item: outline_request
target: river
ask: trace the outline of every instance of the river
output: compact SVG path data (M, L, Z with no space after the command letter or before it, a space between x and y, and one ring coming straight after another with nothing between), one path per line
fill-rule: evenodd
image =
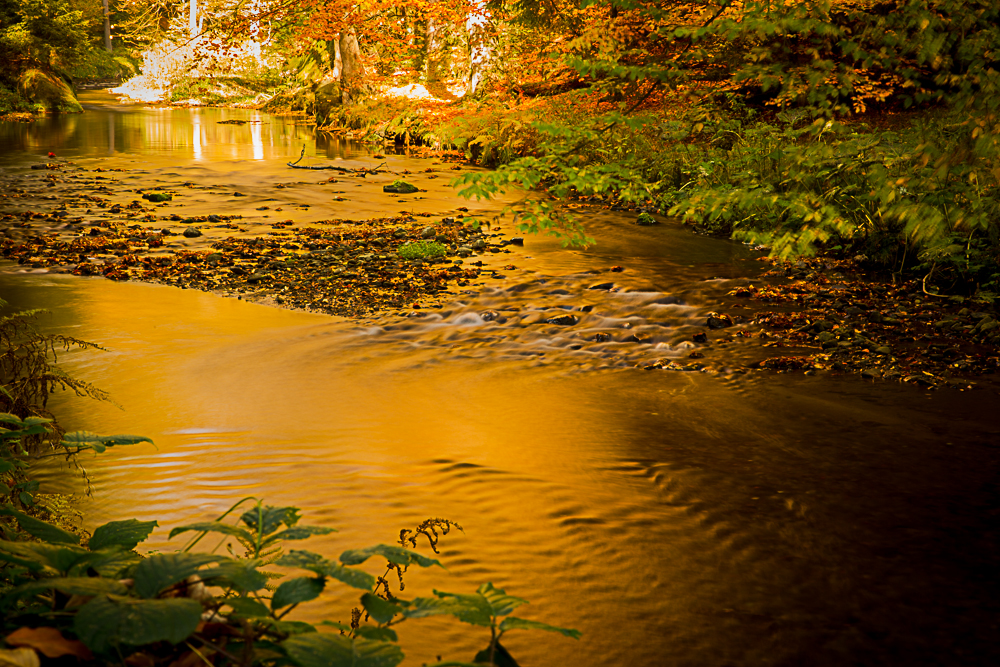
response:
M647 371L640 366L657 357L685 361L709 311L732 307L727 292L757 273L756 253L736 243L698 236L672 223L638 228L627 213L585 213L596 247L569 251L546 237L531 237L502 262L518 265L506 278L453 294L441 308L356 321L271 307L193 290L39 272L7 262L0 274L0 295L16 306L48 307L42 326L104 345L108 352L69 352L61 358L69 371L109 391L121 407L55 396L54 408L69 429L147 435L156 442L83 460L95 492L79 501L88 527L130 517L160 521L149 548L171 548L165 534L176 525L216 517L245 495L302 508L303 523L335 527L339 532L301 545L334 557L346 548L393 542L400 531L430 517L447 517L465 528L441 539L442 568L408 572L406 595L472 591L485 580L531 602L517 615L582 631L579 642L550 633L512 632L504 642L523 666L986 665L999 660L1000 401L996 384L984 380L975 391L934 390L847 377L744 372L745 362L764 353L755 341L706 346L702 372ZM373 149L314 136L307 126L248 110L123 108L99 93L89 93L82 116L50 118L31 125L0 124L0 180L26 190L25 200L2 201L3 211L43 206L45 201L29 167L49 150L88 169L127 169L121 182L198 183L207 187L187 209L204 213L243 206L249 226L261 200L278 199L303 224L322 218L395 214L399 206L372 183L352 189L347 202L330 202L330 190L306 184L277 192L274 182L302 179L284 165L303 149L314 164L374 165ZM408 666L443 659L468 660L488 639L475 628L442 618L404 622L399 631ZM320 600L295 611L298 618L348 621L357 591L333 586ZM428 192L408 206L441 215L488 206L456 200L444 178L419 183ZM38 471L47 489L83 493L83 481L51 467ZM391 153L384 159L393 170L419 172L429 161ZM566 312L581 314L576 327L546 325L544 318ZM605 344L592 344L594 330L623 330ZM218 194L230 188L249 195L237 205ZM651 335L652 345L628 342L625 331ZM247 126L218 124L227 119L249 119Z

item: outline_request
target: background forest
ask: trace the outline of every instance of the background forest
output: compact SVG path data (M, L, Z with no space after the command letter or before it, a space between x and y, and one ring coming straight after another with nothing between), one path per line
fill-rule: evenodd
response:
M609 2L422 0L177 1L1 0L0 15L1 104L9 111L73 110L76 100L58 92L88 79L132 79L122 90L135 98L206 104L233 104L312 113L321 128L363 138L454 147L495 172L467 176L461 186L466 196L490 196L510 186L545 187L552 196L522 202L511 211L527 229L555 231L573 242L589 241L564 201L582 197L678 216L709 231L764 245L783 256L829 251L863 257L868 264L895 272L918 271L930 293L942 291L991 301L1000 290L997 260L1000 8L985 0L900 0L892 2Z

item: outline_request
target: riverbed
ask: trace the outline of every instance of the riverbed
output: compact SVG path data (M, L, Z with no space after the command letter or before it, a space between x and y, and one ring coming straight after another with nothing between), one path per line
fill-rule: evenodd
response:
M822 375L746 372L747 363L767 353L756 337L692 342L712 311L739 312L728 293L759 273L758 252L728 241L698 236L675 224L636 227L629 212L585 211L594 248L565 250L553 238L533 237L484 262L516 267L446 294L429 306L354 320L251 303L247 299L167 286L64 275L8 263L0 276L0 295L16 306L47 307L42 326L104 345L106 352L66 353L65 368L108 391L121 407L56 396L52 407L69 429L148 435L156 442L84 460L94 494L79 501L87 527L132 517L161 523L147 547L165 550L170 527L216 517L245 495L302 508L303 522L340 530L303 546L333 556L348 548L388 542L428 517L446 517L464 526L441 540L442 569L408 572L406 595L470 591L487 581L531 602L518 615L582 631L579 641L545 633L513 632L504 642L522 665L983 665L1000 659L998 560L1000 405L997 386L986 378L973 391L939 390ZM444 177L416 182L426 192L404 205L382 193L379 179L350 184L350 196L290 174L285 164L303 150L313 164L378 165L415 175L435 161L318 137L298 121L238 110L121 107L94 93L84 115L2 127L2 178L26 185L46 152L117 179L122 197L130 182L205 185L183 203L192 214L237 213L248 236L267 233L277 206L304 226L329 217L362 219L406 212L455 217L463 207L490 216L496 206L455 199ZM474 628L443 618L400 625L407 665L471 658L488 640ZM295 611L299 618L347 621L357 591L332 586L320 600ZM54 468L38 471L47 488L83 494L85 483ZM173 241L196 249L235 232L220 226L202 238ZM645 370L658 362L684 367L677 371ZM500 220L498 233L509 239L515 231ZM571 326L550 321L564 314L575 319Z

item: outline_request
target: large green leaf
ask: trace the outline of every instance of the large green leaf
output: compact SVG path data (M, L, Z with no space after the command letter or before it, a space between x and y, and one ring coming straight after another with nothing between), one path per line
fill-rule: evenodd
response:
M271 603L272 610L276 610L289 605L304 602L318 597L324 589L325 580L321 578L307 577L300 577L286 581L279 585L273 596Z
M454 615L461 621L477 625L490 626L493 617L507 615L516 607L526 603L525 600L508 595L501 589L496 589L490 582L481 585L475 594L457 594L438 591L433 591L438 598L416 598L403 612L407 618L416 618L444 614Z
M154 554L143 560L136 568L134 579L134 587L137 594L144 598L154 598L163 590L197 573L202 566L211 563L221 563L231 560L227 558L208 554L186 553L174 553L170 554Z
M280 557L276 562L277 565L288 567L296 567L312 571L318 573L322 573L329 561L319 554L305 550L298 550L292 549Z
M259 560L234 560L225 559L216 567L198 571L197 575L204 581L237 589L240 592L248 593L265 588L268 580L267 576L257 569L260 564Z
M371 593L365 593L361 598L362 604L372 619L381 624L388 623L395 615L403 612L403 608L398 605L383 599Z
M132 550L127 550L119 546L112 546L92 552L77 567L84 565L95 570L103 577L119 577L125 569L137 564L143 560L141 556Z
M266 606L259 601L248 598L231 598L226 600L226 604L233 609L231 616L238 618L255 618L270 617L270 612Z
M134 549L140 542L144 541L158 524L156 521L139 521L134 519L110 522L95 529L88 546L94 551L110 546L120 546L126 549Z
M492 620L491 608L485 599L477 595L455 595L445 594L445 598L415 598L403 612L404 616L408 618L421 618L436 615L452 615L464 622L487 627L491 626ZM436 594L441 595L436 590Z
M298 514L299 509L295 507L283 507L263 506L258 509L257 507L247 511L240 517L241 521L252 529L254 533L258 533L258 527L262 526L262 534L268 535L276 530L282 523L289 527L294 526L300 518Z
M371 591L375 585L376 577L364 571L346 567L326 559L319 555L312 552L301 550L292 550L283 556L275 563L282 566L302 568L316 573L336 579L348 585L362 590Z
M334 628L346 634L354 633L358 636L368 639L380 641L389 641L394 642L398 641L398 635L393 629L386 627L381 627L366 625L362 625L356 628L350 626L342 623L327 621L323 621L318 624Z
M477 589L477 593L485 598L489 603L494 616L504 616L510 613L517 607L528 603L527 600L507 595L504 590L495 588L491 583L488 582L483 584Z
M565 636L570 637L575 639L579 639L581 635L580 631L573 629L560 628L543 623L514 617L508 617L503 620L499 627L502 632L515 629L535 629L561 633Z
M79 536L53 525L33 517L10 507L0 508L0 515L13 516L24 531L45 542L56 544L77 544L81 541Z
M170 539L179 534L190 531L205 532L216 532L221 533L235 537L241 538L251 543L255 542L255 536L247 530L238 526L217 521L201 522L178 527L171 530L167 538Z
M175 598L159 600L141 600L118 596L99 595L85 604L74 617L73 629L79 638L93 651L103 653L118 645L140 646L160 641L167 641L175 644L189 637L196 629L201 619L202 607L198 601L188 598Z
M281 644L290 658L301 667L394 667L402 661L404 656L400 648L394 643L357 638L353 639L345 635L326 633L310 633L292 637Z
M381 544L363 549L356 549L343 552L340 557L340 561L345 565L356 565L361 563L373 556L378 555L385 557L391 563L402 566L406 566L415 563L423 567L434 565L444 567L438 560L429 558L419 553L397 546Z
M22 542L10 542L0 540L0 560L17 563L36 570L46 567L50 568L62 574L66 574L75 566L87 560L90 556L90 552L80 547L69 545L56 545L44 543Z
M309 526L296 526L274 534L267 539L267 544L279 540L299 540L306 539L314 535L326 535L337 531L333 528Z
M331 561L323 573L352 587L363 590L370 591L373 589L377 580L375 576L363 571L347 567L342 566Z

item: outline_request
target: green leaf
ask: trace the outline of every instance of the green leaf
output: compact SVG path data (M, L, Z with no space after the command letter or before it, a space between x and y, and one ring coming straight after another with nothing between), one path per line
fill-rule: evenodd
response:
M93 651L103 653L118 645L140 646L160 641L166 641L176 644L190 636L195 630L201 620L202 608L198 601L187 598L176 598L160 600L140 600L117 596L99 595L81 607L74 617L73 628L77 636Z
M329 561L319 554L305 550L294 550L294 549L283 555L274 563L280 566L289 567L296 567L312 571L318 573L322 573Z
M331 577L355 588L371 591L375 584L377 578L366 572L346 567L326 559L315 553L303 550L292 550L277 560L276 565L288 567L296 567L308 570L318 574Z
M90 556L89 552L79 547L68 545L55 545L44 543L16 542L0 541L0 560L17 563L35 570L47 567L63 574L69 572L71 568L84 561Z
M501 589L496 589L490 582L481 585L475 594L455 594L434 590L438 598L416 598L403 612L407 618L416 618L444 614L454 615L461 621L477 625L491 626L493 617L507 615L516 607L528 602L508 595Z
M371 593L365 593L361 598L362 604L371 617L379 624L389 623L395 615L404 612L403 608L398 605L383 599Z
M127 587L117 581L98 577L53 577L30 582L20 585L7 594L13 598L23 598L54 589L69 595L93 596L104 594L127 595Z
M179 534L190 531L207 532L216 532L221 533L242 539L250 543L255 543L255 536L245 529L237 526L217 521L201 522L178 527L171 530L168 537L170 539Z
M325 580L321 578L307 577L300 577L283 582L276 590L271 601L271 608L275 611L286 606L303 602L314 599L320 595L325 585Z
M267 543L279 540L299 540L306 539L314 535L326 535L337 531L332 528L308 526L297 526L276 533L268 538Z
M384 557L391 563L402 566L406 566L415 563L423 567L434 565L444 567L438 560L429 558L418 553L401 547L381 544L363 549L348 550L341 554L340 561L345 565L358 565L373 556L380 555Z
M226 604L233 610L231 616L239 618L253 618L270 617L270 612L266 606L259 601L248 598L231 598L226 600Z
M453 615L463 622L488 627L492 624L492 618L491 609L486 599L478 595L455 595L434 591L442 598L415 598L403 612L405 618L421 618L437 615Z
M350 586L362 590L371 591L376 583L376 577L366 572L346 567L330 562L329 566L322 573L326 575Z
M0 515L13 516L24 531L39 539L52 544L77 544L81 541L79 536L28 515L12 508L0 508Z
M23 425L23 421L15 415L8 413L0 413L0 422L14 424L19 426Z
M503 620L499 627L502 632L515 629L536 629L560 633L568 637L579 639L581 635L580 631L572 629L561 628L538 622L514 617L508 617Z
M476 592L488 600L494 616L504 616L512 612L514 609L523 604L528 604L527 600L507 595L504 590L495 588L491 583L488 582L481 585Z
M143 560L141 556L135 552L118 546L113 546L90 553L81 563L94 570L104 577L117 577L122 574L125 569L137 564Z
M95 529L88 546L93 552L105 547L116 545L130 550L135 548L140 542L144 541L158 524L156 521L139 521L135 519L110 522Z
M264 506L259 508L255 507L241 515L240 520L254 531L258 533L258 524L263 526L262 534L267 535L273 532L283 523L289 528L295 525L300 518L298 514L299 509L295 507L282 507Z
M134 577L134 587L137 594L144 598L154 598L163 590L197 573L200 567L210 563L219 563L230 560L223 557L207 554L182 553L172 554L154 554L145 559L137 566Z
M344 635L328 633L314 633L295 636L281 643L290 658L301 667L394 667L402 661L404 656L401 650L396 644L359 638L352 639Z
M399 640L396 632L390 628L384 627L360 626L355 631L357 635L366 639L378 641L384 641L395 642Z
M358 636L373 640L394 642L398 641L398 635L392 628L363 625L357 628L353 628L349 625L337 622L323 621L318 624L334 628L346 634L354 633Z
M267 576L256 568L261 564L256 560L230 560L226 559L217 567L198 571L197 575L204 581L210 581L217 585L225 585L236 589L241 592L248 593L265 588L268 580Z

